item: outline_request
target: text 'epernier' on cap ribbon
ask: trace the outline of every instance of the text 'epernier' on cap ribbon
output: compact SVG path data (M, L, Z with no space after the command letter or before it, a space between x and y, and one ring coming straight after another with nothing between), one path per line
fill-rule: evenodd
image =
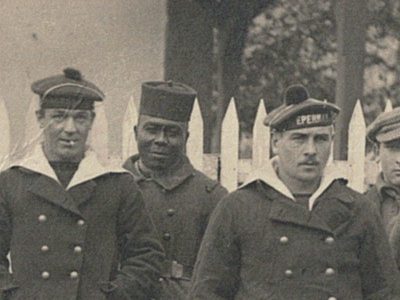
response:
M39 80L33 83L31 87L32 91L40 96L40 108L58 108L81 109L93 109L94 105L94 101L102 101L105 97L104 93L94 84L84 79L79 70L71 68L65 68L62 75L56 75Z
M371 141L376 142L383 143L390 142L394 140L400 139L400 107L398 107L389 112L385 112L381 114L368 126L367 131L367 136Z
M189 122L197 92L194 89L182 83L170 81L152 81L150 82L146 82L142 84L142 89L139 114L175 121L184 122Z
M264 125L270 126L272 130L279 131L311 127L326 126L333 124L337 115L340 111L339 107L326 101L321 101L316 99L310 98L307 89L301 85L297 84L288 87L285 92L284 99L284 103L269 114L264 121Z

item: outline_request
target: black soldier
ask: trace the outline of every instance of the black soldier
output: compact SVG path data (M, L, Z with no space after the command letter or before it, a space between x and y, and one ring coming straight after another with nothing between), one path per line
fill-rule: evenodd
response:
M142 94L140 104L140 114L138 122L134 129L138 146L139 154L130 157L123 166L131 172L142 191L146 205L158 230L159 235L166 252L166 258L161 280L163 287L162 299L186 299L193 268L198 250L211 213L217 203L226 192L219 184L193 168L185 153L185 148L188 135L188 124L196 95L193 89L183 84L174 82L147 82L142 85Z

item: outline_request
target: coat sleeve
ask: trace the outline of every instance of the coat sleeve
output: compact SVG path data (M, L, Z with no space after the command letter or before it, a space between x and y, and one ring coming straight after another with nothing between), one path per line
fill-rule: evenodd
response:
M7 195L6 190L7 185L4 181L2 175L0 178L0 288L1 292L0 295L0 299L5 299L4 297L6 293L10 292L18 287L9 271L9 261L7 257L10 249L11 231L12 231L11 214L7 199Z
M235 219L234 207L232 207L233 202L228 198L223 199L217 206L212 214L199 251L192 280L192 285L188 299L197 300L210 300L233 299L235 295L239 276L240 258L239 242L237 236L234 223Z
M159 283L161 264L164 258L164 252L161 245L156 236L155 228L145 207L142 195L134 181L129 177L122 185L121 189L122 199L118 222L118 234L120 242L120 269L115 280L111 282L111 288L116 287L110 295L109 299L157 299L162 285Z
M385 230L377 209L372 203L365 203L363 208L365 220L365 225L364 237L360 249L360 271L362 283L362 288L364 299L400 299L400 279L398 270L395 263Z

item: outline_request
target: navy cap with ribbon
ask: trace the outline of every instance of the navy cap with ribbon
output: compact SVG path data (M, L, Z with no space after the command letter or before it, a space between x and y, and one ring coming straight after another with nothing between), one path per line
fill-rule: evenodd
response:
M65 68L62 75L51 76L34 82L31 87L33 92L39 95L40 99L40 108L57 108L80 109L94 109L94 101L102 101L105 97L102 91L94 84L84 79L78 70L71 68Z
M328 126L334 124L335 119L340 110L338 106L328 102L310 98L307 89L301 85L297 84L288 87L285 92L284 103L269 114L264 121L264 125L269 126L275 131L283 131L302 128L324 126Z
M383 143L390 142L395 140L400 139L400 107L398 107L389 112L385 112L381 114L368 126L367 131L367 136L371 141L376 142Z

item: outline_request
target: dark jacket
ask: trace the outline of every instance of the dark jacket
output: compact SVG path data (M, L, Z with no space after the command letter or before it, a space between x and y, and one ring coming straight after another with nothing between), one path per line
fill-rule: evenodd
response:
M194 169L187 158L180 167L161 177L153 178L146 178L140 174L134 164L138 160L139 156L133 156L125 162L124 167L132 173L143 194L144 200L158 231L160 239L166 252L166 257L164 273L164 277L167 278L190 280L193 267L196 259L197 253L211 213L220 199L227 193L223 187L200 172Z
M398 283L398 273L392 257L387 254L391 251L377 209L361 195L346 187L342 181L338 180L333 181L316 200L311 211L294 201L264 182L257 180L230 194L219 203L212 216L198 255L189 299L202 299L206 300L227 299L253 300L262 299L274 300L331 299L351 300L366 299L389 299L392 290Z
M35 299L40 300L61 299L149 299L157 294L160 288L158 280L163 256L162 248L156 237L154 227L144 207L142 196L129 173L96 171L97 165L91 161L86 162L82 161L67 190L60 185L43 155L40 159L35 158L26 164L16 166L0 174L0 286L6 299ZM8 263L6 257L10 250L12 265L12 276L8 270Z

